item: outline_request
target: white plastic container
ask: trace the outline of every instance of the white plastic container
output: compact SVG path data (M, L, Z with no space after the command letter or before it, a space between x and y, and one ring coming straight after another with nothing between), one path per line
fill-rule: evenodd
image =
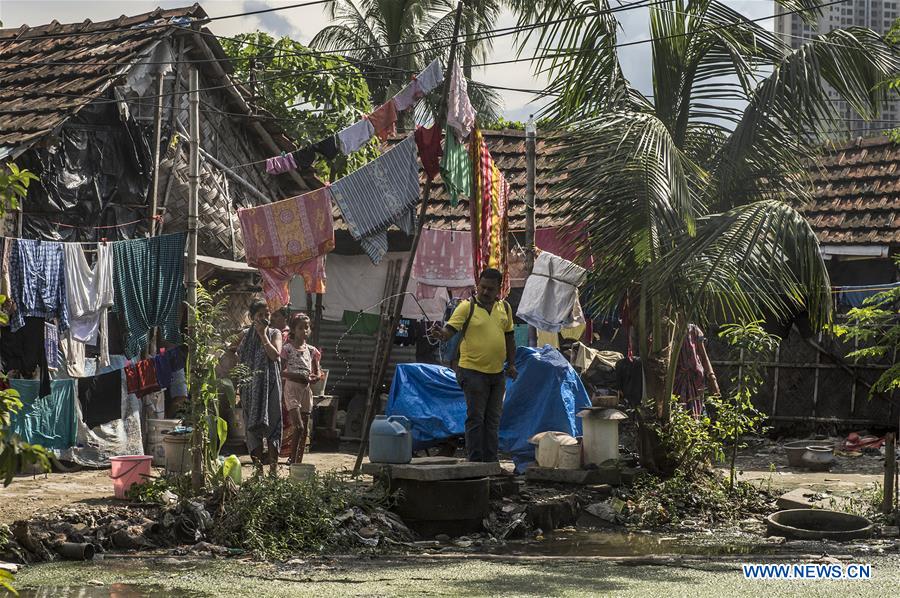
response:
M147 419L146 454L152 456L152 463L154 466L161 467L165 465L165 454L164 441L165 435L171 431L180 423L180 419Z
M577 415L583 419L584 464L600 465L609 460L619 460L619 421L627 419L626 414L614 409L590 408L580 411Z
M582 453L582 448L581 444L559 445L558 468L561 469L581 469Z
M559 466L560 452L560 446L570 446L578 444L578 440L566 433L557 431L549 431L536 434L529 440L530 444L537 444L536 457L538 467L555 468Z

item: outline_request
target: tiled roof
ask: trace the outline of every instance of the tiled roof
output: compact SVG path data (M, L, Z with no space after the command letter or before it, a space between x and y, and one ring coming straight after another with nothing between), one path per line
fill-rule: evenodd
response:
M510 185L509 231L520 231L525 229L526 153L524 131L517 130L485 131L483 135L491 155ZM551 212L545 200L550 194L551 186L563 179L554 165L552 153L548 152L538 130L536 146L536 210L535 219L537 228L558 226L563 223L563 206L556 204ZM428 213L428 227L462 230L469 230L468 200L461 198L457 207L451 207L449 195L445 191L440 175L433 180ZM335 207L335 225L339 228L345 228L339 212ZM399 135L388 142L394 144L404 138Z
M232 68L221 46L213 36L193 32L186 24L203 24L209 17L198 3L187 7L163 10L159 8L147 13L99 22L86 21L70 24L60 24L55 20L45 25L0 29L0 148L26 145L51 132L82 108L103 95L139 62L161 40L179 35L191 35L190 45L206 44L209 53L205 54L195 48L187 59L198 58L199 69L210 72L210 78L219 79L217 68L231 74ZM249 95L240 85L219 85L236 110L245 114ZM284 135L282 130L272 119L261 119L260 123L280 149L290 151L295 147ZM208 34L209 30L201 28L199 32ZM207 59L211 54L215 59L214 63ZM258 110L264 117L269 114Z
M0 30L0 146L24 144L48 133L81 108L102 95L115 80L131 68L131 63L165 36L171 35L172 27L135 28L139 25L181 17L206 18L204 11L196 4L188 9L158 10L140 15L95 23L91 21L63 25L54 20L49 24L32 27L26 26ZM95 63L115 63L102 66Z
M859 140L824 152L817 165L811 172L814 184L814 200L804 208L804 213L815 231L821 243L844 245L867 245L871 244L900 245L900 146L883 137Z

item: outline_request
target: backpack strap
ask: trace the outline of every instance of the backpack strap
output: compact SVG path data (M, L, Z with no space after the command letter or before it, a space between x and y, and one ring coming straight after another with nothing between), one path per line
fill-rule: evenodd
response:
M461 332L460 343L465 335L470 322L474 313L475 307L475 299L469 299L470 307L469 312L462 328Z

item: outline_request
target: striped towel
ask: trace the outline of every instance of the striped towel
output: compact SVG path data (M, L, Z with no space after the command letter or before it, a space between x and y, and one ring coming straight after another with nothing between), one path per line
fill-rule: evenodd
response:
M416 220L414 210L419 198L419 185L417 153L414 139L411 135L380 157L347 176L332 183L330 189L353 238L360 242L364 251L374 264L378 264L388 250L387 231L392 224L407 234L413 234Z

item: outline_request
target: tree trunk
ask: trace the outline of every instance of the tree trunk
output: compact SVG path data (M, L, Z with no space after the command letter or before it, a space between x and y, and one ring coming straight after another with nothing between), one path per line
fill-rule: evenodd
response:
M659 433L659 426L664 425L669 419L671 394L667 382L667 373L669 362L670 348L666 347L662 351L652 352L646 359L642 357L645 389L645 393L649 401L642 411L638 429L638 450L642 466L651 472L666 476L673 474L676 465L662 445L662 439Z

